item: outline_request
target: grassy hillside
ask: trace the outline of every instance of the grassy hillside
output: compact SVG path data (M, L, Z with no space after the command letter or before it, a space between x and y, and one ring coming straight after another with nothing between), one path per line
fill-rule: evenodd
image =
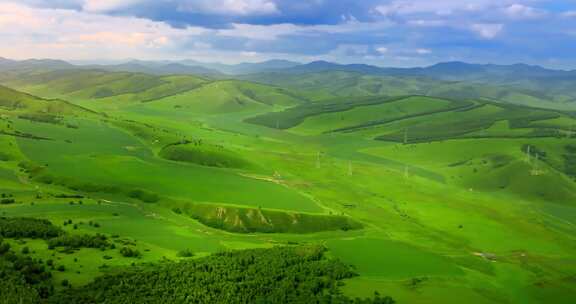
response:
M41 98L18 91L2 86L0 86L0 110L7 114L11 113L12 114L25 113L30 114L37 113L35 114L58 115L69 115L83 113L90 113L91 111L61 100L54 100Z
M441 82L423 78L383 77L350 72L338 71L331 71L329 72L324 72L297 74L273 73L263 73L243 76L247 79L254 81L276 85L306 92L307 94L316 98L342 96L360 96L383 95L395 96L409 94L423 94L431 88Z
M576 119L567 113L520 106L505 105L484 101L466 101L450 100L420 96L391 98L348 98L348 103L332 103L304 105L279 112L274 112L248 119L247 122L273 127L282 126L290 132L305 135L340 134L403 144L396 144L374 150L388 152L372 154L440 173L450 181L466 189L488 192L495 191L504 192L528 199L567 203L575 200L576 186L572 180L572 157L566 152L572 139L576 137L576 132L572 131L576 123ZM548 145L544 156L535 154L541 141L558 144L554 146ZM534 146L531 152L521 150L528 145ZM532 162L525 162L526 157L532 157ZM468 149L465 145L471 145L475 150ZM500 148L502 144L510 153ZM440 157L444 161L440 163L436 157ZM445 154L451 150L450 158ZM428 163L441 166L427 166Z
M340 96L366 96L385 95L389 96L408 95L423 95L446 98L469 99L485 98L497 102L566 110L576 110L572 97L563 92L549 91L540 87L528 86L499 85L495 82L488 83L465 80L444 80L431 77L414 75L382 76L354 72L340 71L322 71L320 72L298 73L263 73L244 76L245 79L284 87L300 91L316 99Z
M12 76L6 76L3 82L27 92L43 96L66 99L85 106L104 111L116 110L127 106L144 103L153 102L160 108L210 114L247 111L266 111L273 107L284 107L297 105L308 101L305 97L281 88L265 85L235 80L212 81L204 78L190 75L171 75L163 76L124 72L114 72L98 70L80 70L68 69Z
M400 303L570 303L574 294L576 213L576 123L572 113L497 103L487 99L448 99L422 95L339 97L309 100L286 89L240 81L188 82L187 77L173 76L164 86L142 80L142 88L129 77L117 84L108 83L90 84L100 76L86 77L82 90L63 80L57 88L81 97L73 101L104 112L100 116L62 102L69 110L59 112L57 121L38 116L50 101L8 90L0 127L11 132L0 134L0 217L47 219L61 235L50 243L31 234L3 239L12 252L44 270L51 277L32 286L17 284L19 276L0 282L0 289L55 287L54 292L63 298L81 302L84 296L98 299L109 282L130 278L130 287L144 288L135 278L159 278L154 287L165 283L163 269L181 269L171 261L188 261L207 271L195 272L194 277L214 273L204 258L220 251L298 245L327 247L327 259L338 259L350 266L357 276L339 276L339 290L349 298L390 295ZM225 253L206 260L227 256L241 257L233 267L251 267L259 258ZM95 87L109 86L116 95L100 98L88 98ZM289 283L291 291L302 278L276 275L270 280ZM14 274L12 261L0 265L5 273ZM329 283L322 274L311 290ZM314 254L314 260L325 266L334 265ZM168 92L172 95L150 101L141 96L161 96ZM196 87L176 94L177 89L189 84ZM15 99L31 107L15 107Z
M196 90L192 90L179 94L155 100L153 106L161 108L173 108L180 111L186 111L194 113L201 113L210 114L249 111L264 111L272 109L275 107L285 107L292 106L308 101L305 99L284 89L263 85L241 81L230 80L226 81L217 81L206 84Z
M248 122L274 128L288 129L297 133L317 134L326 132L357 133L368 137L399 142L423 142L469 136L474 137L565 137L576 122L571 113L520 106L500 104L486 100L465 100L434 98L422 96L392 98L380 97L340 98L312 104L307 104L281 111L268 113L247 119ZM507 123L505 127L501 123Z
M208 80L194 76L159 76L136 73L103 71L99 70L58 70L53 71L7 77L5 82L28 92L39 95L65 98L73 101L112 99L118 102L139 102L157 99L196 88Z

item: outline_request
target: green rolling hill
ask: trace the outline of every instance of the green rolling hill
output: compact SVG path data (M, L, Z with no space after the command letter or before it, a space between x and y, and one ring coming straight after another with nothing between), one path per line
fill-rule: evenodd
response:
M161 98L196 88L208 81L202 78L194 76L157 76L138 73L118 72L112 72L97 70L55 70L57 71L41 72L16 76L5 81L9 85L34 94L66 98L70 100L96 100L110 98L116 98L122 101L139 102Z
M514 194L529 199L570 204L576 200L576 187L571 156L565 155L576 135L576 118L571 113L512 105L505 105L485 100L465 100L435 98L424 96L408 96L393 98L382 97L330 99L320 103L302 105L282 111L269 113L246 119L248 123L258 124L271 128L280 128L292 133L308 136L326 135L331 136L339 134L393 143L387 147L368 151L387 151L373 154L396 160L409 157L407 163L441 173L447 179L465 188L488 192L497 191ZM442 167L426 167L434 156L452 155L443 160ZM482 153L476 155L464 147L471 142L478 141L477 147ZM523 151L526 145L533 145L533 151ZM539 156L535 151L543 151Z
M414 94L448 98L469 99L486 98L497 102L566 110L575 110L574 97L563 91L546 90L545 88L533 86L515 86L505 82L501 84L493 83L485 83L473 80L463 80L441 79L426 75L401 75L396 76L367 74L353 71L346 71L334 70L309 72L301 74L293 73L270 72L243 76L243 79L285 87L301 91L309 96L318 99L339 96L371 96L384 95L393 96Z
M119 108L134 104L153 102L168 108L173 107L197 113L218 113L259 110L264 111L273 106L284 107L291 106L309 101L306 97L278 87L236 80L212 80L190 75L177 75L161 76L138 73L114 72L95 70L71 70L67 69L47 72L41 72L11 77L4 82L23 91L53 98L60 98L84 105L97 104L92 106L98 108Z
M0 269L12 275L0 283L0 290L56 302L61 299L80 302L86 297L97 300L106 288L131 277L130 286L146 286L133 280L152 273L160 276L190 264L203 270L226 262L236 269L266 270L256 267L257 256L269 256L270 262L283 269L287 262L306 276L318 274L306 291L329 285L336 296L372 298L389 295L401 303L526 303L563 303L573 295L576 211L576 118L573 112L543 108L547 96L499 87L417 77L369 75L346 71L283 75L274 73L257 80L275 85L239 80L215 80L189 75L155 75L65 68L57 70L29 70L25 73L1 75L1 82L19 90L0 87ZM21 256L37 270L31 284L15 274L10 256ZM245 279L233 276L231 286ZM272 277L275 283L291 277ZM154 287L154 293L170 290Z
M271 110L275 107L288 107L308 102L306 98L281 88L241 81L233 80L225 80L223 81L216 81L205 84L197 89L154 100L153 101L154 106L165 108L170 107L184 111L209 114L249 111L262 111Z

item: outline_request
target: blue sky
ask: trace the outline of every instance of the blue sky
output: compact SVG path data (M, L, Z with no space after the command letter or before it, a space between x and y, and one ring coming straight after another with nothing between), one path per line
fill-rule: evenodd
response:
M0 0L0 56L12 58L55 58L80 60L95 59L117 60L129 58L148 59L191 59L226 62L259 61L279 58L300 61L327 60L345 63L366 63L384 66L418 66L456 60L471 62L503 64L521 62L565 69L576 68L576 0L307 0L19 0Z

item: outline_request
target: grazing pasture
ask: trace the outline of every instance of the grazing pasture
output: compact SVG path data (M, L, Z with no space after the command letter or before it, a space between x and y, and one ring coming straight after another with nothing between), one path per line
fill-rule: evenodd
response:
M6 90L6 106L0 108L0 217L46 219L62 233L55 240L13 236L3 241L15 255L29 258L30 265L40 264L52 277L47 281L61 299L77 300L82 296L96 297L117 279L128 278L135 289L148 285L135 279L151 273L160 275L188 264L205 270L220 262L261 272L258 256L279 264L279 255L297 261L308 255L305 265L334 276L329 294L376 299L389 294L400 303L538 303L549 301L560 303L574 294L576 201L576 135L570 131L575 122L571 113L471 99L406 96L331 97L321 91L303 94L286 89L242 81L218 81L180 76L148 76L130 73L82 72L74 82L72 71L55 73L51 88L38 79L25 81L29 89L45 97L68 98L81 106ZM273 277L268 272L261 279L295 284L297 276ZM277 247L287 248L228 253L221 251ZM316 296L321 289L298 285ZM377 89L363 86L349 89L361 91ZM25 107L16 107L12 100L21 100ZM85 248L94 243L102 245L98 248ZM310 284L329 284L319 279Z

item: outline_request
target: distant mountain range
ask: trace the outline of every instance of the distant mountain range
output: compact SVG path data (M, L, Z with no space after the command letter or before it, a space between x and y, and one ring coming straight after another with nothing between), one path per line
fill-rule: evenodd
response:
M524 64L503 65L487 64L473 64L461 62L446 62L440 63L426 67L408 68L398 68L380 67L362 64L340 64L324 61L315 61L310 63L298 65L293 67L275 70L274 72L283 73L304 73L334 71L338 71L355 72L369 75L392 76L421 76L445 80L474 80L488 77L501 79L513 77L528 78L555 77L576 77L576 70L568 71L547 69L542 67Z
M267 72L285 69L295 68L296 67L302 65L302 63L284 60L272 60L256 63L242 63L230 65L218 63L205 63L197 61L191 60L184 60L178 62L182 64L194 66L199 66L210 69L219 71L220 73L232 75L236 75L256 73Z
M115 71L138 72L153 74L188 74L221 76L230 75L242 75L267 72L296 74L335 71L355 72L368 75L391 76L419 76L451 81L478 80L486 78L493 80L516 78L566 78L576 77L576 70L569 71L548 69L540 66L523 64L504 65L486 64L474 64L456 61L439 63L427 67L403 68L381 67L363 64L341 64L325 61L314 61L306 64L285 60L272 60L255 63L226 64L218 63L208 63L192 60L168 61L153 61L133 60L118 64L103 64L75 65L62 60L42 59L33 59L18 61L0 57L0 69L39 68L61 69L76 68L102 69Z
M408 68L381 67L363 64L341 64L324 61L316 61L304 64L285 60L273 60L256 63L243 63L231 65L219 63L206 63L193 60L167 61L150 61L134 60L117 64L104 64L76 65L61 60L33 59L20 61L0 58L0 81L4 80L10 81L43 72L59 70L98 70L102 71L140 73L163 76L168 75L196 75L211 79L241 79L279 86L298 91L305 91L306 95L312 98L327 98L337 96L350 96L416 94L455 98L486 98L496 101L559 109L576 109L576 70L569 71L548 69L543 67L524 64L503 65L487 64L473 64L461 62L445 62L426 67Z

